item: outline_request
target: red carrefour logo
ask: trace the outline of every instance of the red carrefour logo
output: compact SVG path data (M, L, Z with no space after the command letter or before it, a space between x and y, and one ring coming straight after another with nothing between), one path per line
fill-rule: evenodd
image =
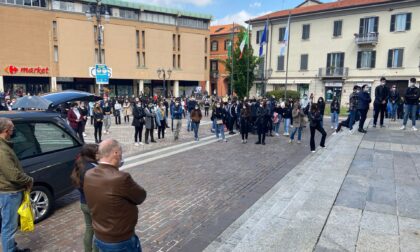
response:
M5 68L5 72L12 75L20 73L25 74L41 74L41 75L45 74L49 74L49 68L47 67L39 67L41 66L35 67L17 67L13 65L10 65Z

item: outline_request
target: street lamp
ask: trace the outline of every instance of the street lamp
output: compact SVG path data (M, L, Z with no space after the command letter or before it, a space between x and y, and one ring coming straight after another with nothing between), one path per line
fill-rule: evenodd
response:
M163 93L164 97L167 97L166 86L166 80L170 78L172 71L171 69L166 70L163 68L158 68L157 71L158 77L160 80L162 75L163 83Z
M102 17L104 18L106 22L109 22L110 18L110 16L106 5L102 5L102 4L101 0L96 0L96 3L93 3L90 7L85 13L88 20L92 20L92 17L95 16L97 24L97 32L98 50L99 64L103 64L102 59L102 49L103 33L104 27L102 24ZM103 95L103 86L99 84L99 95Z

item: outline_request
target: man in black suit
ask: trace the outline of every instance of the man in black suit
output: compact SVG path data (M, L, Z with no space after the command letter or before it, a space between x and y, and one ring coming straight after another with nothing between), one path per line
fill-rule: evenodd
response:
M384 116L387 105L387 103L389 96L389 90L387 86L386 85L386 78L382 76L380 80L381 84L375 88L375 92L374 111L374 121L373 125L374 129L376 127L379 114L380 114L380 128L384 127Z

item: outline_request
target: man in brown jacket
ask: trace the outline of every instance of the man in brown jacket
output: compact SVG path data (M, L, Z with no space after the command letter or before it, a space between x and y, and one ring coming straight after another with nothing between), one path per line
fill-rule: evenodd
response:
M14 131L14 123L9 119L0 117L0 200L2 249L6 252L25 251L31 251L28 249L20 249L16 247L16 243L14 238L17 231L18 223L18 216L17 211L22 201L22 192L25 190L31 190L33 183L33 179L25 173L13 149L12 150L13 145L10 141Z
M119 143L113 139L107 139L100 144L98 152L99 156L98 166L88 171L85 176L84 183L84 190L88 206L92 214L92 222L95 235L95 243L100 250L104 252L111 251L141 251L140 241L135 232L135 228L138 218L138 210L137 205L141 205L146 198L146 191L139 185L135 182L129 173L119 171L122 161L122 149Z

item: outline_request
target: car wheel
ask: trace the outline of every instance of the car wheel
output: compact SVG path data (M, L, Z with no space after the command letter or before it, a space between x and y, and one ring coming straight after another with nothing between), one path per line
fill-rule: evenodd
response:
M43 186L34 186L30 194L30 198L33 210L34 215L35 223L39 222L43 220L51 214L53 208L53 204L54 200L51 193L49 189Z

